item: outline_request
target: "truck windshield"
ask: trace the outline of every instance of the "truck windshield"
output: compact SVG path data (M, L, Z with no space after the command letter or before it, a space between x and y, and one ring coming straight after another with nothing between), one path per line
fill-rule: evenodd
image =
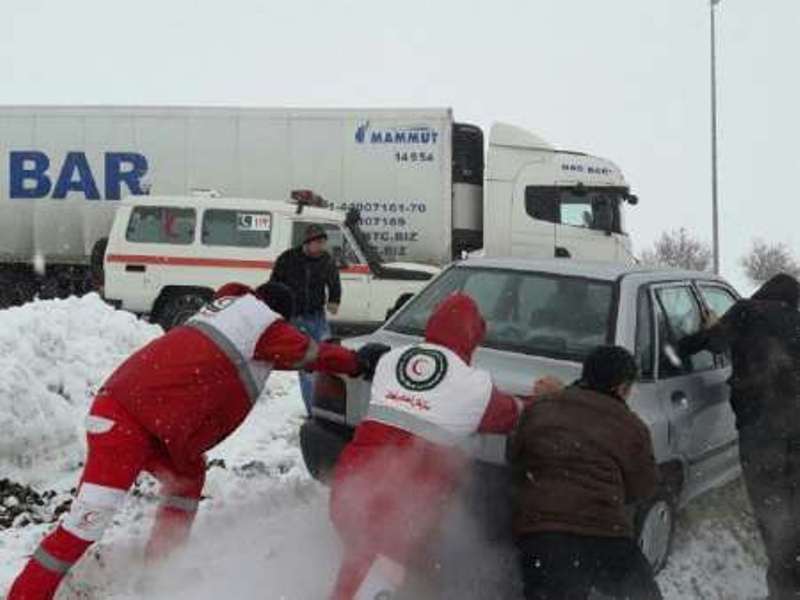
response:
M613 286L611 282L513 270L464 267L453 267L411 301L386 327L390 331L413 335L423 335L426 323L436 305L448 295L457 291L469 294L476 301L487 324L487 333L483 346L526 354L579 361L585 358L596 346L611 342L614 304Z
M525 193L525 205L527 214L536 219L569 226L618 233L622 233L621 208L622 202L630 195L626 188L600 187L527 186Z

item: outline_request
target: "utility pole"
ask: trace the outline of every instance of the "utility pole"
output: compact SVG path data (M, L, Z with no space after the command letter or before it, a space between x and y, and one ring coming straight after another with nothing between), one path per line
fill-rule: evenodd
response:
M711 109L712 177L713 236L714 274L720 274L719 214L718 199L718 161L717 138L717 84L716 61L716 7L722 0L710 0L710 13L711 33L710 37L711 49Z

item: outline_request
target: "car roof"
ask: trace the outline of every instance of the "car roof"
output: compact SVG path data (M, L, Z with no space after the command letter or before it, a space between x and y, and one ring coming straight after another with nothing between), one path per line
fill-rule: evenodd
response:
M304 206L302 213L297 214L297 204L286 200L271 200L255 198L242 198L199 196L184 196L149 195L128 197L123 200L123 205L136 206L162 206L203 209L212 208L266 211L277 213L292 219L323 221L341 223L345 221L345 214L341 211L316 207Z
M680 279L700 279L716 281L726 283L724 279L709 272L702 272L641 265L628 265L610 262L592 261L582 261L570 259L540 259L509 257L505 258L469 258L458 263L466 267L507 269L536 272L611 281L615 281L629 277L638 277L649 280L664 281Z

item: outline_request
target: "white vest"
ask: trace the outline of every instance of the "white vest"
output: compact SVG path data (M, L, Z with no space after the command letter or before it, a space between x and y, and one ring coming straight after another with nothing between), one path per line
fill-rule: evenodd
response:
M253 295L248 294L243 296L233 297L224 297L216 300L202 309L185 324L202 332L213 341L234 364L252 402L256 401L263 391L272 369L272 364L252 359L258 342L265 330L281 317Z
M391 425L438 444L453 446L460 444L476 432L489 404L492 392L492 383L488 372L470 367L452 351L439 345L424 343L396 349L386 354L378 363L373 381L370 405L366 419Z

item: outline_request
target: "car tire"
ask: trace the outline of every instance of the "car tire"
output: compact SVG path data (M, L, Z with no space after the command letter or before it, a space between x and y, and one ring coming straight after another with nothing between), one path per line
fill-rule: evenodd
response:
M674 536L676 520L676 506L673 498L668 492L661 492L637 508L635 520L637 543L652 567L654 573L659 573L667 564L671 551Z
M161 304L161 306L154 316L153 321L159 325L166 331L171 329L184 323L206 304L211 300L212 296L211 292L199 291L190 291L176 292L169 295Z

